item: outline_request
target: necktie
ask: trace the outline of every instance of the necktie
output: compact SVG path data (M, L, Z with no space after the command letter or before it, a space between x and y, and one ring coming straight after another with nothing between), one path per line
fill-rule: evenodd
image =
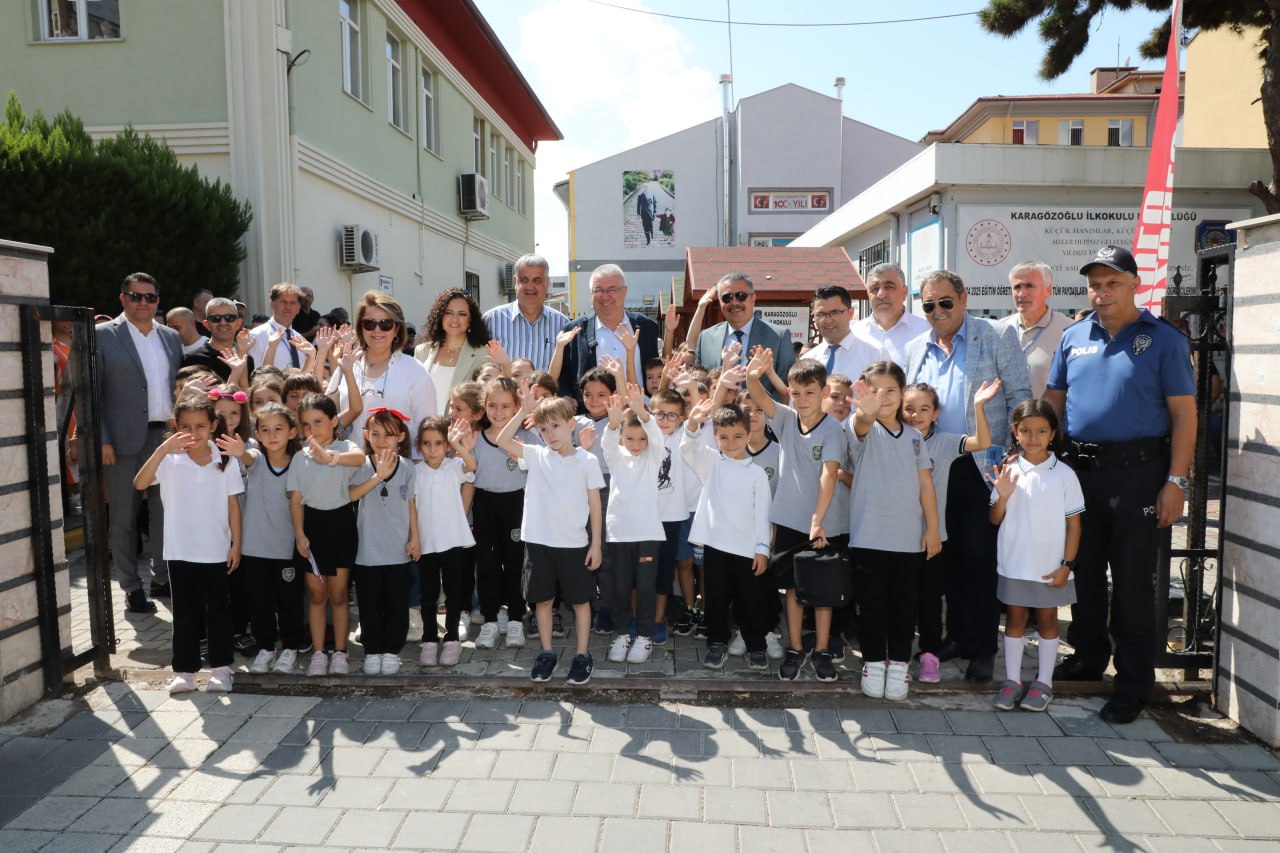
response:
M744 334L742 330L735 330L733 333L740 348L740 363L745 365L748 360L746 349L743 338L744 338Z
M834 372L835 360L837 352L837 347L828 343L828 349L826 363L826 370L829 376Z
M292 368L300 368L299 352L292 342L291 338L292 334L290 330L285 329L285 341L289 354Z

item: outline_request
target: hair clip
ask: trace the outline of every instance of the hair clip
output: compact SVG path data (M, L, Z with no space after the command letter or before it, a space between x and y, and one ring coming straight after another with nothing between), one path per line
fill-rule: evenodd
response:
M393 408L387 407L377 407L366 410L369 417L384 412L389 413L402 421L406 424L410 422L410 418L404 414Z
M208 391L208 397L212 400L217 401L225 397L230 399L239 404L244 404L248 402L248 394L242 390L238 390L232 393L223 393L219 388L215 388Z

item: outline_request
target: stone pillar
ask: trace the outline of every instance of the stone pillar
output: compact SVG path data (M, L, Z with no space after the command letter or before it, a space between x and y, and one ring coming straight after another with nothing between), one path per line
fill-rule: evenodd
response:
M1237 233L1237 250L1233 280L1232 363L1227 474L1223 504L1222 617L1215 677L1218 706L1223 712L1275 748L1280 745L1280 570L1280 410L1280 350L1276 336L1280 326L1280 214L1229 224Z
M36 578L34 571L36 549L46 547L40 540L42 525L32 523L30 488L49 489L53 518L52 556L59 569L56 578L59 637L70 638L69 579L61 530L62 519L55 416L52 389L53 364L50 326L42 322L41 335L46 355L43 370L45 389L25 389L20 346L20 313L24 304L49 304L47 257L52 248L0 240L0 720L5 720L39 700L45 688ZM45 436L30 436L24 410L26 396L35 393L43 394L47 429ZM45 440L53 473L28 471L28 442Z

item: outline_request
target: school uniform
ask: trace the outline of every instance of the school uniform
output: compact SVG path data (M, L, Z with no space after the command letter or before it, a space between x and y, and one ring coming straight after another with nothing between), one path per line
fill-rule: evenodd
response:
M623 631L635 615L637 636L652 638L656 614L656 588L653 577L657 570L657 556L666 538L657 502L659 470L666 455L662 434L655 419L651 416L641 424L648 440L647 448L640 455L633 455L620 445L621 429L609 427L602 437L602 450L612 472L609 485L610 498L605 519L606 545L610 558L600 574L601 598L610 607L615 624ZM634 612L631 603L632 589L636 597Z
M375 486L360 499L357 506L358 545L354 569L354 576L359 605L362 644L367 655L400 653L405 643L408 630L409 589L411 583L410 558L407 549L410 532L410 503L416 500L416 473L410 460L398 457L396 469L390 477ZM360 485L372 479L377 469L367 460L353 475L349 485Z
M245 453L255 461L245 469L247 478L242 511L242 560L237 574L244 574L249 601L251 631L260 649L274 650L278 639L284 649L298 650L305 645L302 613L304 594L303 575L294 566L293 555L295 545L287 483L287 477L291 462L278 470L270 464L264 452L256 448L248 448Z
M474 481L474 474L464 471L461 458L445 458L438 468L433 468L424 461L415 465L416 477L415 488L421 556L418 561L422 591L421 603L424 632L423 642L436 642L438 627L436 605L442 586L445 594L446 614L444 641L458 641L458 622L463 612L470 611L473 588L473 548L475 541L462 506L461 485Z
M688 539L700 486L696 476L685 462L680 451L681 428L671 434L662 436L663 458L658 468L657 481L658 493L657 504L664 531L664 540L660 548L655 583L656 594L667 595L672 594L677 561L693 558L693 550Z
M1051 452L1047 459L1036 465L1019 456L1012 464L1016 465L1014 491L1007 502L998 535L998 597L1003 604L1033 608L1055 608L1076 603L1074 576L1070 575L1066 587L1056 588L1047 585L1043 577L1057 570L1065 556L1066 528L1065 518L1085 512L1084 496L1077 475ZM994 505L998 498L998 492L993 488L990 501Z
M473 454L475 459L473 513L476 542L476 579L481 611L485 622L496 622L500 608L505 602L510 620L521 620L527 611L521 588L524 552L520 531L527 477L527 472L520 468L518 460L496 445L481 430ZM521 429L515 434L525 445L531 442L531 432Z
M304 558L295 548L294 563L299 572L311 572L323 577L335 577L338 568L350 568L354 565L357 547L357 533L356 516L349 495L350 481L355 469L348 465L319 463L312 456L308 447L294 456L289 469L286 489L291 493L301 493L304 511L303 531L310 545L311 559ZM360 450L353 442L337 439L325 448L331 455Z
M590 542L587 526L589 522L589 489L605 489L605 481L595 456L578 447L567 456L544 446L524 446L519 465L529 473L520 534L526 546L527 566L524 581L524 598L533 604L554 600L558 587L564 600L571 605L588 604L596 593L595 573L586 568L585 561Z

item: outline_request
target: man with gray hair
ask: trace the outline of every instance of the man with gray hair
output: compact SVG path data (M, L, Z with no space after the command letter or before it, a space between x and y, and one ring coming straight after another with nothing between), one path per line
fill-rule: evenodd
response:
M730 273L721 278L715 287L716 297L725 320L698 334L694 347L696 363L712 368L721 365L724 350L734 344L738 345L744 365L757 345L772 350L775 372L784 382L795 358L789 330L777 327L756 315L756 297L751 277L742 273ZM778 390L767 383L766 389L773 398L778 399Z
M579 379L598 364L601 356L610 356L625 364L628 379L643 385L643 365L659 354L660 336L657 323L644 315L624 310L627 287L622 269L617 264L604 264L592 271L590 282L593 311L568 324L564 331L574 336L566 345L558 378L562 396L580 399Z
M224 297L215 297L206 304L206 321L210 331L210 338L200 347L186 354L182 362L183 367L195 365L209 368L225 383L245 384L254 369L253 359L246 356L251 342L249 334L240 334L242 326L235 301ZM243 371L233 371L221 358L222 351L235 347L238 354L247 358Z
M1016 312L1003 319L1004 324L1014 327L1019 334L1022 351L1027 360L1033 397L1038 399L1044 395L1051 363L1063 332L1073 321L1066 316L1049 308L1048 300L1052 293L1052 270L1046 263L1032 260L1017 264L1008 274Z
M569 323L569 317L545 304L550 281L548 261L543 257L535 254L525 254L515 261L513 279L517 301L494 307L484 314L483 318L491 336L502 344L512 359L527 358L539 370L547 370L555 350L556 335Z
M869 345L878 355L877 360L888 360L905 367L907 344L930 331L929 321L905 310L908 290L903 269L895 263L881 263L871 269L867 277L867 289L871 304L872 315L852 323L853 334L859 340Z

